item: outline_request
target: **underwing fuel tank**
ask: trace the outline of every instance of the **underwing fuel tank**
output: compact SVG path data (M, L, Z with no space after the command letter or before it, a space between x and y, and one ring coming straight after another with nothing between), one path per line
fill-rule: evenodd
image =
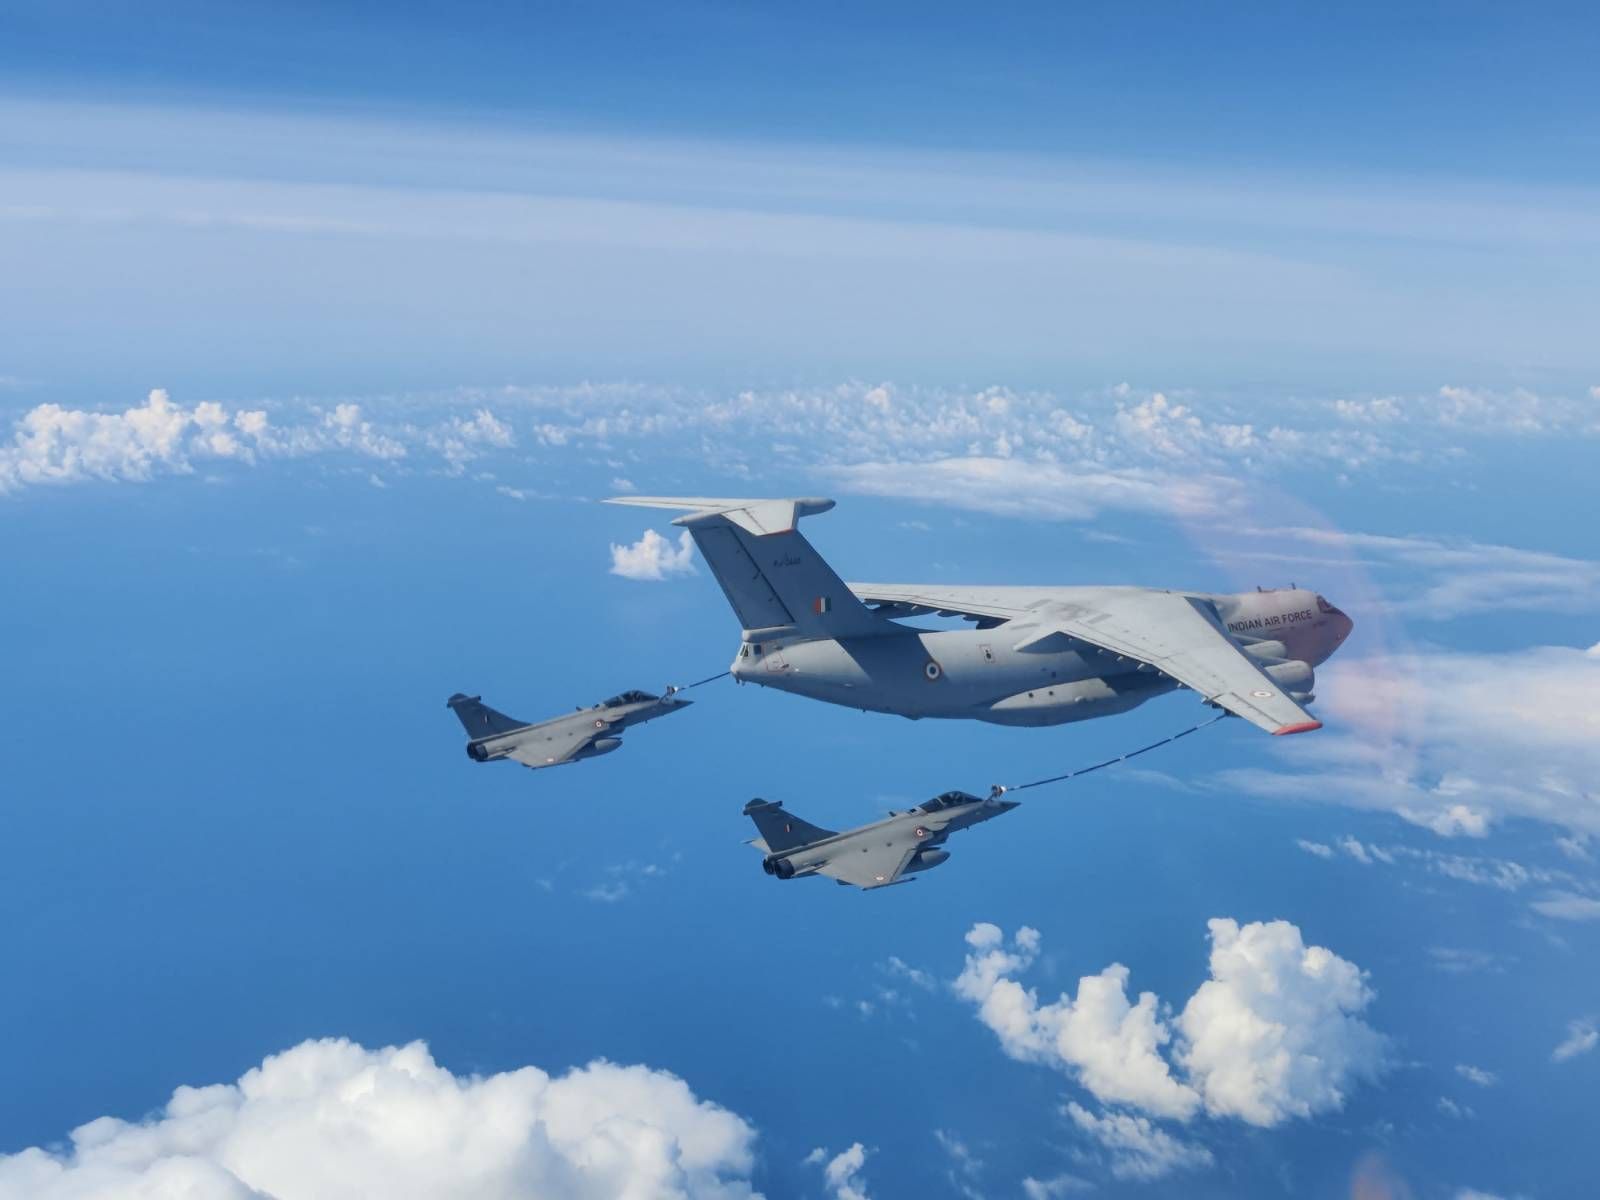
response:
M907 874L936 867L949 859L950 852L942 849L934 848L928 848L919 852L906 867L903 873Z
M583 750L574 755L574 759L582 759L596 757L617 750L622 744L622 738L602 738L596 740Z

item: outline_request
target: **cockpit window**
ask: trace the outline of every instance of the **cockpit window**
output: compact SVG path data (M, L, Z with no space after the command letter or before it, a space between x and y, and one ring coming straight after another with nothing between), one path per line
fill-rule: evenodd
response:
M611 707L634 703L652 701L660 698L652 694L638 690L629 690L604 700L599 707Z
M963 805L977 802L977 798L961 791L950 791L923 803L920 807L923 812L928 813L936 812L948 807Z

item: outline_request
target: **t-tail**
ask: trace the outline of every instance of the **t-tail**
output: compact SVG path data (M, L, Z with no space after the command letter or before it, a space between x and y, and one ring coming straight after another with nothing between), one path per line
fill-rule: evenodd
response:
M818 498L778 499L731 499L627 496L611 499L609 503L690 511L672 522L688 529L742 625L748 640L793 635L805 638L840 638L878 635L895 631L895 625L866 607L798 531L798 521L805 516L825 512L834 507L834 500Z
M508 716L482 703L480 697L456 693L447 700L447 704L455 713L471 739L476 740L500 734L504 734L526 727L529 723Z
M761 836L761 840L769 854L781 854L835 836L835 832L818 827L785 811L781 802L770 802L757 798L748 802L742 811L754 821Z

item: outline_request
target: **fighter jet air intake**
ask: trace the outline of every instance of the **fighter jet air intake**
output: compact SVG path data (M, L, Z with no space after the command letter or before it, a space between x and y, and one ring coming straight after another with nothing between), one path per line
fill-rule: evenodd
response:
M623 496L608 502L687 511L672 522L689 530L743 628L742 641L730 671L736 679L854 708L919 718L966 718L1007 725L1046 726L1126 712L1153 697L1183 688L1277 736L1320 729L1321 725L1304 707L1313 701L1314 669L1333 654L1352 631L1352 620L1318 593L1297 587L1228 594L1122 586L1038 587L844 583L798 530L799 519L834 508L830 499L729 499ZM903 624L903 619L929 614L963 617L973 628L933 630Z

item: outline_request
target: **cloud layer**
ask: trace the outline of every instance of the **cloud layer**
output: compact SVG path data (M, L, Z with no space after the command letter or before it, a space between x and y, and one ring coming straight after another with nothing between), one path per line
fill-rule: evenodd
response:
M1319 709L1330 727L1296 757L1308 768L1295 772L1249 769L1224 771L1219 778L1225 786L1279 799L1329 800L1390 811L1445 836L1482 836L1496 823L1516 818L1546 822L1583 834L1600 834L1600 704L1600 648L1537 647L1526 650L1485 654L1432 650L1368 660L1334 660L1318 672Z
M320 1200L335 1196L372 1195L391 1200L497 1200L665 1196L727 1200L754 1195L749 1183L755 1131L737 1115L696 1097L683 1081L665 1072L598 1061L555 1078L532 1066L487 1077L456 1076L436 1063L422 1043L371 1050L345 1040L309 1041L268 1059L232 1084L179 1088L163 1110L137 1124L106 1116L74 1130L66 1150L32 1148L0 1158L0 1200Z

